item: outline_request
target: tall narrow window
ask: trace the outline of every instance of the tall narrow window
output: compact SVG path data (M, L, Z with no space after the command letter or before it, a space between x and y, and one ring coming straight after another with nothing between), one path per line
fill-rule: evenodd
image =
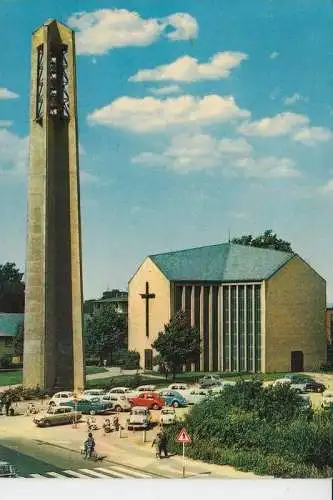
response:
M44 57L44 47L45 46L41 45L37 47L37 76L36 99L36 116L35 118L37 122L41 123L43 116L44 105L43 98L44 80L43 82Z
M230 346L229 337L230 321L229 298L229 286L223 286L223 363L224 371L230 371L230 361L229 363L230 355Z
M255 337L255 371L260 373L261 369L261 314L260 285L255 285L255 297L254 295L255 301L254 307L255 319L255 333L254 331Z

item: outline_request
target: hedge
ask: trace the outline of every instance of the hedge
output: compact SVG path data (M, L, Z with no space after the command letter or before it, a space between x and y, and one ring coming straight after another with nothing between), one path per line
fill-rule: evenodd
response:
M332 413L321 411L315 413L304 411L303 400L288 387L264 388L258 383L239 383L232 387L226 388L222 394L208 398L196 406L185 416L184 420L166 430L171 448L180 453L181 448L173 442L180 427L185 426L192 437L194 443L188 449L188 455L192 458L220 464L226 464L262 475L273 475L277 477L295 478L308 477L331 477L333 469L333 418Z

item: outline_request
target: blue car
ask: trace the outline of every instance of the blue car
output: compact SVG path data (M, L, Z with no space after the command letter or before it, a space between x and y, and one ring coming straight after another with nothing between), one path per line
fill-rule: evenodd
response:
M159 393L160 397L164 400L167 406L172 406L175 408L180 407L184 407L188 405L188 403L184 396L182 396L179 392L172 390L164 390Z

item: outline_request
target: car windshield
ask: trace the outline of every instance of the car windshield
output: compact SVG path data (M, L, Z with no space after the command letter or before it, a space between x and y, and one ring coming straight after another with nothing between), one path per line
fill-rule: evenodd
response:
M170 409L164 409L166 410L162 410L161 413L164 414L173 414L175 413L174 410Z
M146 411L144 410L135 410L131 412L133 413L131 414L138 415L146 415Z

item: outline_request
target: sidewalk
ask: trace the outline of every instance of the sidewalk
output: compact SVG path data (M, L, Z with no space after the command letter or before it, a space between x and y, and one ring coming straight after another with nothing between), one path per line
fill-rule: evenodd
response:
M154 432L150 431L146 433L147 442L143 442L143 431L122 431L122 438L116 432L105 435L101 429L94 432L96 443L96 450L99 455L106 456L104 461L149 472L163 478L182 478L182 456L172 456L167 459L156 459L152 443ZM29 435L29 442L48 445L69 450L78 453L87 435L87 427L85 422L79 423L76 429L71 426L57 426L46 428L37 428L32 422L32 417L18 416L16 417L0 417L0 434L12 439L26 440ZM186 478L255 479L260 477L250 473L238 471L232 467L211 464L186 458ZM102 419L97 418L98 427L101 427Z

